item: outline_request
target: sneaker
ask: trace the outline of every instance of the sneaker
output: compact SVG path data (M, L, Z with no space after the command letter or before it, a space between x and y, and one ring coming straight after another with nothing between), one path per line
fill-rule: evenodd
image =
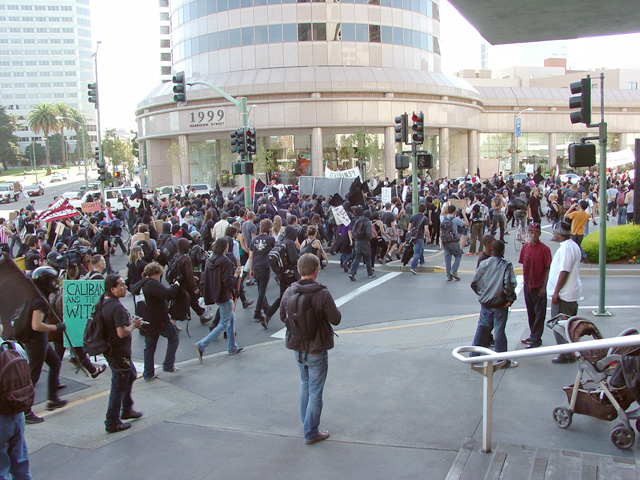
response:
M38 424L44 422L44 418L40 417L39 417L32 412L31 411L26 414L25 415L25 423L28 424Z
M68 402L66 400L57 399L57 400L48 401L46 409L49 411L52 411L56 409L64 407Z
M450 275L447 276L447 281L452 281L453 279L454 278Z
M521 339L521 343L524 344L528 345L534 342L533 341L529 336L529 338L523 339Z
M457 281L461 280L459 279L461 278L457 275L457 271L456 273L451 273L451 277Z
M95 366L97 367L95 372L91 374L91 377L95 379L96 378L105 371L107 367L103 364L104 365L99 365Z
M117 424L112 426L107 426L105 429L108 434L120 432L128 429L131 427L131 423L123 422L121 422Z
M254 302L254 300L250 300L252 301L246 301L242 303L243 307L244 308L246 309L247 308L253 304Z
M418 273L415 269L411 269L410 272L414 275L418 275Z
M158 378L157 375L154 374L152 377L148 378L144 378L145 382L150 382Z
M559 354L558 356L552 359L552 363L557 364L567 363L571 363L575 362L577 359L576 355L570 354Z
M259 323L257 322L262 323L264 320L264 315L260 314L256 314L258 315L254 315L254 322Z
M203 352L200 348L198 344L194 344L194 345L196 352L197 357L201 365L203 362Z
M228 352L229 355L234 355L240 353L246 349L243 347L239 347L239 348L233 351Z
M505 369L510 368L514 368L518 366L518 362L513 360L507 360L507 362L501 368Z
M176 374L181 373L181 369L174 366L169 370L163 370L163 372L168 373Z
M319 429L318 434L314 438L310 440L306 440L305 443L306 445L310 445L326 440L330 435L328 431L320 431Z
M257 284L256 283L253 279L251 279L246 282L247 287L248 286L252 286Z
M356 279L354 274L349 274L349 278L351 281L355 281Z
M504 234L506 235L510 235L511 234L507 231L506 230ZM513 226L512 228L514 228Z
M59 390L67 388L67 385L62 383L59 383L57 389L58 387L58 391Z
M122 413L120 418L123 420L132 419L137 419L142 417L143 413L138 411L132 410L128 410L130 411L124 412Z
M542 344L541 340L540 342L535 342L531 343L526 346L526 349L537 348L539 348Z
M377 276L375 275L377 274L373 273L367 277L370 279L374 278Z
M266 329L268 328L268 324L271 317L272 316L267 314L266 316L263 316L260 323L261 323L264 329Z

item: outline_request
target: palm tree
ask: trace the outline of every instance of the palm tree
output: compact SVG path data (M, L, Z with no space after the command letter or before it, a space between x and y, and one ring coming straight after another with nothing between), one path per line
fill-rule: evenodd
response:
M86 123L86 117L75 108L70 108L68 112L68 116L71 124L76 133L76 156L80 159L80 155L84 154L85 158L82 158L81 162L84 163L86 159L86 153L84 144L86 135L85 131ZM80 131L82 131L82 138L80 135Z
M58 130L58 122L56 119L57 112L51 104L40 103L35 105L33 110L29 112L27 120L30 129L35 133L41 132L45 139L46 159L47 175L51 175L49 143L49 134Z
M58 130L61 134L61 160L64 164L63 167L66 166L66 145L64 139L64 131L65 127L69 129L73 128L73 124L69 119L69 106L63 103L59 102L54 105L53 107L55 111L58 123Z

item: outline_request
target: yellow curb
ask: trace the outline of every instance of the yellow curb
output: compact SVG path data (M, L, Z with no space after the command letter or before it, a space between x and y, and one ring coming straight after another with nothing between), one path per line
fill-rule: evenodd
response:
M359 330L337 330L341 334L366 333L385 331L406 328L422 326L431 325L455 321L479 316L479 313L476 313L445 319L429 322L424 322L413 324L400 325L396 326L383 327L375 329Z

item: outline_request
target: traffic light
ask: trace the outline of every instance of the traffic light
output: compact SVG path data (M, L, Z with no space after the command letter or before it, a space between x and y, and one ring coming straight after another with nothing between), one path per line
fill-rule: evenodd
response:
M174 101L180 103L187 103L185 75L184 72L179 72L173 76L172 81L174 84L173 88L174 96Z
M98 164L98 179L101 183L106 181L106 167L104 161L99 161Z
M120 176L121 175L119 171L114 171L113 173L113 177L116 179L118 179Z
M434 159L433 154L426 152L416 152L417 168L420 169L429 169L433 168L434 164Z
M575 143L570 144L568 148L569 165L572 167L590 167L596 165L596 145L590 142L582 143L581 144Z
M98 102L97 83L92 83L87 85L88 91L88 101L95 104L97 109Z
M408 116L406 113L399 116L395 117L395 124L396 122L395 131L396 135L395 136L395 141L401 143L408 143L407 131L408 127Z
M409 155L405 154L396 154L395 159L396 165L396 169L400 170L409 168Z
M424 114L421 112L417 113L413 113L412 118L413 124L412 129L413 133L412 138L414 143L418 144L422 144L424 141Z
M569 98L569 108L574 109L579 108L579 111L574 111L570 113L570 119L572 124L579 123L583 123L587 125L591 124L591 78L587 77L570 84L570 92L575 95Z
M94 158L97 163L101 162L100 161L100 149L97 145L95 148Z
M242 156L246 153L245 134L245 130L242 128L235 131L232 131L230 135L231 137L231 152L236 153Z
M249 128L246 132L246 150L249 155L255 155L257 151L257 141L256 132L255 128Z
M252 175L254 170L253 167L253 162L232 162L232 174L235 175L244 175L242 174Z

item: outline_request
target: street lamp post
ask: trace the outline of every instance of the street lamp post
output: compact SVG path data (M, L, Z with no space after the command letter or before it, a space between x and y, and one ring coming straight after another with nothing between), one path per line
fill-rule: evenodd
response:
M96 99L95 106L96 104L97 122L97 134L98 138L99 158L101 163L104 164L104 160L102 148L101 130L100 121L99 92L98 69L98 54L99 46L103 43L99 40L96 44L96 50L92 55L94 58L95 73L96 93ZM102 201L104 201L104 183L106 182L100 181L100 189Z
M519 173L518 152L519 135L518 126L518 120L521 114L526 112L533 111L533 108L527 108L523 110L514 115L514 146L512 156L512 173Z
M84 141L84 135L82 139L81 150L83 158L84 168L85 186L85 190L88 191L88 181L87 166L87 162ZM68 120L75 123L80 126L80 130L82 131L84 124L72 118L59 116L55 120ZM80 140L76 138L77 142Z

